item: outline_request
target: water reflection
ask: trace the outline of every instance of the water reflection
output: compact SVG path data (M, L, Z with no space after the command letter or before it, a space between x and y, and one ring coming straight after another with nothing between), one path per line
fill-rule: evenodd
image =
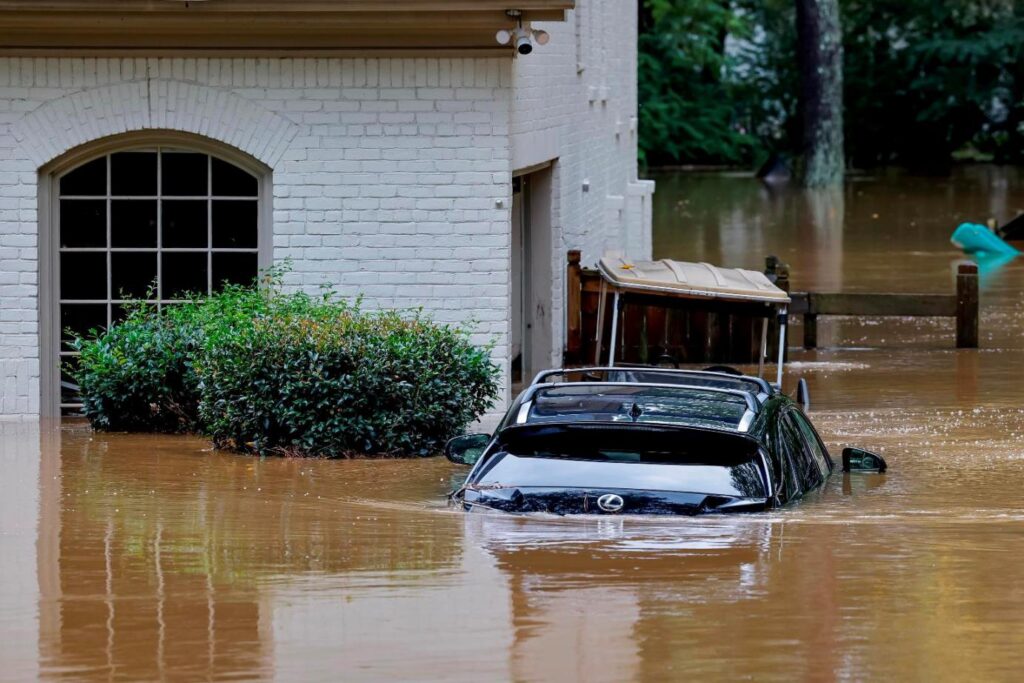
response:
M207 443L199 439L117 435L94 436L81 428L49 431L57 441L48 445L43 459L56 461L58 490L48 504L59 507L52 523L42 519L41 529L56 526L43 570L55 572L40 598L40 610L55 613L58 623L51 637L41 636L43 665L54 675L76 678L89 674L144 680L174 676L212 678L274 671L274 622L267 613L265 584L281 572L298 576L365 571L397 572L454 565L461 549L457 523L430 522L436 534L422 535L415 523L399 524L403 512L345 497L345 491L369 492L358 482L368 476L383 486L381 471L369 472L366 463L353 463L343 472L331 463L276 459L264 461L208 452ZM437 500L439 487L430 483L407 469L388 487L420 500ZM393 530L379 535L378 526Z
M789 599L815 604L823 616L840 600L830 545L790 548L787 542L788 527L784 519L743 517L686 520L685 524L631 518L574 520L511 519L480 515L467 531L467 538L485 547L508 578L515 638L511 651L512 669L521 680L539 680L551 676L578 680L662 680L669 675L721 675L723 661L730 660L730 677L756 674L769 651L758 645L766 635L789 643L785 676L814 678L834 669L833 624L806 618L771 636L771 631L787 621L785 609L772 610L777 616L767 621L755 617L774 602ZM744 647L750 647L749 669L739 665ZM800 562L807 571L785 572L789 562ZM729 624L727 639L722 625Z

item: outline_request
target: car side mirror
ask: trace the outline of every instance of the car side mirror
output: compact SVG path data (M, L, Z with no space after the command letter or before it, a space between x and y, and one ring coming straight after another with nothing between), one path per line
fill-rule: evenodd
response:
M805 378L801 377L798 382L796 392L796 402L800 404L805 413L810 410L810 397L808 385Z
M869 472L884 473L887 469L887 464L884 458L879 455L863 449L857 448L849 447L843 449L842 454L843 472Z
M458 464L471 465L475 463L483 453L490 442L492 436L485 434L469 434L452 438L447 443L444 450L446 457L451 461Z

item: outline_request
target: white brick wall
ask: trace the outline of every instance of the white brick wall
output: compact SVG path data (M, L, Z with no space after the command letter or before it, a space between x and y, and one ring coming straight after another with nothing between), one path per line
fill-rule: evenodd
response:
M565 257L568 249L581 249L583 265L592 265L608 251L622 251L637 259L650 258L650 198L654 183L637 180L637 115L636 58L637 7L635 0L580 0L565 22L537 23L532 28L546 30L552 36L547 46L537 46L530 56L517 58L513 66L512 151L513 169L521 169L555 159L556 184L552 297L556 363L560 361L564 340Z
M636 142L629 118L635 115L635 4L625 0L581 0L585 51L577 56L576 19L544 26L553 39L526 58L266 59L0 58L0 415L39 414L38 169L66 152L106 136L138 130L169 129L205 136L242 150L272 169L273 258L293 260L288 286L314 289L327 282L345 296L362 296L369 307L424 307L440 322L471 323L477 343L495 341L494 359L508 369L511 176L513 169L555 158L553 270L554 363L562 347L564 254L567 248L583 248L586 260L627 245L627 213L609 209L608 197L636 196ZM590 193L581 191L583 178L591 180Z

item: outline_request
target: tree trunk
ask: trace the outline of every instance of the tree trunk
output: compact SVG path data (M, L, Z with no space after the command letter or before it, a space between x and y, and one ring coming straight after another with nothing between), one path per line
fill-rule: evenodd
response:
M797 43L797 57L801 80L799 106L802 125L801 158L799 177L804 187L827 187L841 185L844 170L843 128L842 38L838 0L796 0Z

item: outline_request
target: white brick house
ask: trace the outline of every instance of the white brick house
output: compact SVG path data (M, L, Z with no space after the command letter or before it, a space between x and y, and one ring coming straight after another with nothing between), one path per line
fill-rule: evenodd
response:
M369 307L424 307L439 321L471 324L479 342L495 341L494 357L511 379L515 356L524 373L560 362L564 337L564 266L566 249L582 248L585 264L609 249L649 257L651 183L636 179L636 0L563 0L524 0L518 3L394 0L386 13L367 0L269 2L265 0L141 3L83 0L38 3L0 1L0 416L58 415L75 397L60 386L61 330L116 319L120 302L157 278L159 299L172 301L177 290L212 288L223 279L248 279L260 266L291 259L288 286L314 289L327 282L345 296L362 295ZM505 10L520 10L524 27L549 31L551 41L524 56L494 40L497 29L517 27Z

